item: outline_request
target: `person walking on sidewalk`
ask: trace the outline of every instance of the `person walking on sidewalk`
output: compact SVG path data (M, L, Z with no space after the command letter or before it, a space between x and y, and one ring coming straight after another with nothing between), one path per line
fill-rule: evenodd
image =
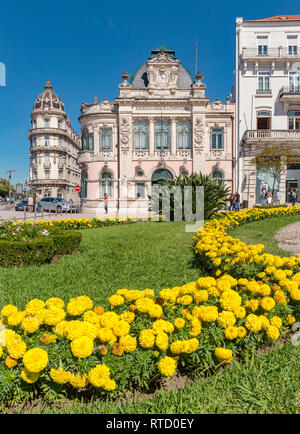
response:
M235 194L234 209L235 211L239 211L240 209L240 195L237 191Z
M107 215L108 211L108 198L106 192L104 195L104 204L105 212Z

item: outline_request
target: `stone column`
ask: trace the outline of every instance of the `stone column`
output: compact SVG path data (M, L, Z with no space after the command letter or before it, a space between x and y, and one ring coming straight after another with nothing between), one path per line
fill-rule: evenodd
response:
M94 155L98 155L99 153L99 126L95 126L93 127L94 141Z
M149 155L152 156L154 155L155 143L155 131L154 118L149 118Z
M172 156L176 156L177 150L177 119L175 118L171 118L171 154Z

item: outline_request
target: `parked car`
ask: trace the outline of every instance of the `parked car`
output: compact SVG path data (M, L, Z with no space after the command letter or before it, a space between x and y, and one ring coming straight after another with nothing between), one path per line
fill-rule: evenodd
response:
M50 211L48 212L54 211L59 213L62 212L69 212L71 208L71 206L65 199L61 198L50 197L46 197L41 199L40 204L43 210L46 211Z
M15 206L15 211L23 211L25 207L25 210L27 210L28 202L27 200L21 200L21 201L16 203Z

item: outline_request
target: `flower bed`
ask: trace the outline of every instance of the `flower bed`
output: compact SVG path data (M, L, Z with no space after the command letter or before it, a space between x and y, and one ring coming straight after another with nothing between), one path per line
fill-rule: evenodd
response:
M233 357L244 357L255 352L258 346L275 341L289 331L289 326L297 319L300 296L300 256L283 258L264 253L262 245L249 246L226 233L235 226L260 219L289 215L300 214L300 207L268 209L255 209L223 214L205 224L195 237L195 252L202 264L206 266L211 274L179 287L165 288L155 294L152 289L138 290L120 289L110 296L104 306L95 306L90 298L84 295L65 302L57 297L44 301L33 298L22 311L12 305L3 306L1 310L3 329L0 335L0 400L5 401L31 398L42 391L50 399L73 390L88 390L102 394L122 392L136 386L144 387L160 378L172 376L177 370L194 371L209 370L221 364L230 363Z

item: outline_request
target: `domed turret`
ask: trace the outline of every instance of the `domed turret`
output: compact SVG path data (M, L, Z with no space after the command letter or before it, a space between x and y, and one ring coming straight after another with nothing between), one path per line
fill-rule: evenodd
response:
M48 80L45 85L45 89L44 90L38 97L34 103L34 111L37 110L53 110L57 111L58 110L64 112L64 105L60 98L59 98L53 90L53 87L49 80Z

